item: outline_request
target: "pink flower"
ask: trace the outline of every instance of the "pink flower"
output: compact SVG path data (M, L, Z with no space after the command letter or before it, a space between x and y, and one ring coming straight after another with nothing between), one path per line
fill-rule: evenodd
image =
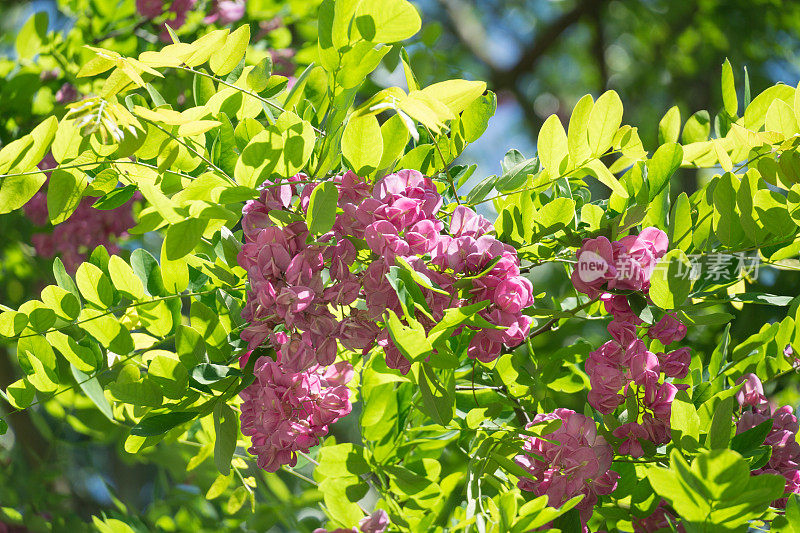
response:
M533 287L530 281L522 276L503 280L495 289L494 298L495 303L502 309L510 313L518 313L524 308L530 305L533 299Z
M624 397L611 389L612 388L593 388L588 392L587 399L589 404L602 414L610 414L624 402Z
M467 236L475 238L479 237L493 230L492 224L486 219L467 207L458 205L454 210L451 218L450 233L456 237Z
M617 341L622 347L628 347L638 340L636 326L634 323L620 319L615 319L610 322L607 328L613 339Z
M691 361L691 356L689 348L685 347L665 354L661 353L658 354L661 364L661 368L666 376L680 379L685 378L688 374Z
M671 404L678 390L676 386L671 383L653 384L650 382L645 388L645 404L654 414L657 418L668 423L671 415Z
M418 222L406 231L405 238L412 253L422 255L429 253L434 249L439 241L440 233L442 226L441 222L432 220L425 219Z
M502 343L491 339L487 333L483 331L478 331L470 342L467 352L469 357L487 363L495 360L502 353Z
M55 102L60 105L64 105L70 103L79 99L80 95L75 87L71 84L67 82L63 84L55 94Z
M585 239L582 246L577 252L577 262L571 277L572 282L577 290L586 294L593 298L597 296L602 287L616 279L617 273L613 247L607 238L601 236L595 239Z
M609 471L613 453L610 446L603 437L598 435L594 421L569 409L556 409L553 413L537 414L529 426L548 420L562 419L562 426L547 436L547 440L534 437L525 437L522 452L514 458L515 462L529 472L529 477L522 477L518 483L520 489L532 492L538 496L547 494L549 506L559 506L578 493L587 496L577 505L584 525L592 515L594 503L598 494L609 494L616 486L616 473Z
M350 413L349 389L342 382L352 371L342 367L333 374L321 373L318 367L297 373L285 370L280 364L266 357L260 357L254 368L255 381L240 393L243 400L241 408L241 425L243 434L251 437L252 445L249 451L258 457L258 466L273 473L282 465L296 465L296 451L308 452L309 448L319 443L328 431L328 425ZM327 382L326 375L334 377L332 382Z
M382 509L377 509L375 512L359 521L359 528L362 533L383 533L388 527L390 523L389 517L386 511Z
M763 387L759 378L755 374L749 373L742 376L737 380L737 384L743 384L735 396L738 403L743 407L750 405L756 407L761 408L767 406L767 400L763 392Z
M647 280L656 262L666 253L669 244L667 235L659 229L654 227L649 227L644 229L636 236L631 235L622 238L619 242L626 248L628 257L637 262L644 271L647 272Z
M380 220L368 226L365 231L365 236L367 244L374 253L392 265L396 256L404 256L408 254L410 250L408 243L398 236L398 232L396 228L392 223L385 220Z
M638 350L631 358L630 368L632 376L635 382L640 385L646 385L649 383L657 382L660 371L660 364L657 356L644 348L643 343L640 341L642 349Z
M677 341L681 340L685 337L687 330L686 326L678 320L675 313L668 313L658 322L649 328L648 335L652 338L659 340L665 346Z
M212 5L210 13L204 18L203 23L210 24L217 22L222 25L226 25L237 21L244 17L246 9L246 0L216 0Z
M619 453L623 455L629 455L635 458L643 457L644 453L643 449L638 439L648 440L648 435L645 429L640 425L634 422L630 422L622 425L613 431L613 435L623 440L619 448Z

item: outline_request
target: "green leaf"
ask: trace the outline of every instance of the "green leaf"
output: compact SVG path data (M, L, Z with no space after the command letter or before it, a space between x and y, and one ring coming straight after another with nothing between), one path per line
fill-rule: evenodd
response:
M236 67L244 56L250 40L250 28L249 24L243 24L230 34L223 45L211 55L209 64L212 70L216 75L221 76L228 74Z
M191 378L201 384L212 384L231 376L241 376L241 370L227 366L208 363L200 363L191 370Z
M58 224L69 218L78 206L88 183L87 175L78 169L63 170L57 169L51 173L47 195L47 205L49 217L52 224Z
M228 475L231 469L230 466L236 447L239 431L239 420L235 411L226 403L219 402L215 406L213 412L214 425L216 434L214 450L214 460L218 470L221 474Z
M415 366L417 380L423 400L423 410L437 424L445 426L452 420L455 406L455 381L451 371L444 370L447 376L446 383L442 383L433 368L428 363L424 362Z
M650 160L646 163L648 172L647 177L649 185L649 200L652 202L656 197L668 184L671 177L680 166L683 159L683 150L681 146L673 142L668 142L661 145L656 151Z
M453 79L436 83L422 89L422 93L435 99L444 104L455 116L463 111L473 102L483 95L486 90L486 83L479 81L471 81L460 79Z
M229 499L226 505L226 512L229 514L233 514L240 510L244 504L248 497L250 493L245 486L239 486L234 490Z
M545 204L542 208L537 211L533 217L535 223L534 234L534 240L537 236L548 235L554 233L562 229L571 223L575 216L575 200L568 198L557 198Z
M711 449L718 449L727 448L731 437L733 409L734 405L734 398L729 396L719 402L713 416L710 429L709 428L707 446Z
M115 353L121 355L125 355L132 351L134 347L133 341L129 331L122 326L116 317L99 310L88 308L84 308L77 319L80 327L104 346L108 348Z
M628 198L629 194L627 190L603 163L598 159L591 159L584 167L585 170L618 195L623 198Z
M0 336L11 338L18 336L28 324L28 317L23 313L15 311L5 311L0 314Z
M538 156L543 166L548 172L551 178L556 178L562 174L562 164L566 165L568 153L568 142L567 135L558 116L553 114L546 119L538 134L537 149Z
M379 168L383 152L383 140L381 128L376 117L371 115L352 116L345 127L341 142L342 154L350 164L354 172L360 176L366 176Z
M132 427L130 433L137 436L146 437L160 435L165 433L177 426L194 419L199 413L192 411L173 411L166 413L158 414L145 417Z
M114 287L122 294L132 300L139 300L143 299L145 295L144 288L141 281L136 275L133 270L121 257L115 255L110 257L108 267L109 274Z
M332 477L322 480L318 487L322 494L326 510L331 518L342 524L356 524L365 515L357 503L367 492L369 488L366 482L355 476L347 477Z
M84 372L88 372L97 368L99 362L96 357L94 351L90 348L80 344L72 338L58 331L51 331L46 334L47 341L67 360L78 370Z
M521 153L513 149L506 153L503 163L503 174L493 182L495 188L502 193L512 192L518 190L525 185L528 180L528 176L539 172L539 161L536 157L529 159L525 158Z
M589 116L594 105L594 101L591 95L584 95L576 104L571 114L568 129L568 146L570 158L570 166L573 167L584 164L591 156L591 149L588 142L587 132L588 128Z
M491 91L472 101L464 110L461 116L461 123L464 129L464 136L466 141L472 143L479 139L487 129L489 120L494 116L497 106L497 96Z
M200 241L208 225L208 220L200 218L189 218L172 225L168 228L164 244L166 252L166 256L171 262L180 259L190 253Z
M738 103L735 86L734 77L731 65L728 59L726 58L722 66L722 74L721 78L722 92L722 96L725 110L730 117L736 117L738 112Z
M272 74L273 63L271 54L267 53L250 71L247 76L247 84L254 92L259 93L266 89L270 78Z
M754 450L763 444L765 439L772 429L773 423L773 419L768 419L760 424L734 436L730 442L730 448L742 454L746 454Z
M692 244L692 227L691 208L688 197L685 192L681 192L673 205L672 211L670 215L668 233L669 241L674 247L687 252Z
M28 374L28 380L38 390L44 392L55 392L60 381L57 371L57 363L55 354L49 342L41 334L20 338L17 347L17 356L23 369Z
M122 187L116 187L96 200L92 206L94 208L100 210L110 210L118 208L130 200L138 188L134 185L127 185Z
M44 304L55 312L58 317L63 320L70 321L75 320L80 312L81 306L79 300L70 292L60 287L53 285L49 285L42 290L41 297Z
M47 34L49 18L47 11L40 11L31 16L20 29L17 35L16 42L16 49L18 58L23 60L32 58L40 52L47 38Z
M140 381L113 382L108 385L108 389L115 398L121 402L136 406L152 407L157 408L162 406L163 402L163 398L158 387L146 378Z
M681 127L681 117L679 107L675 106L669 109L659 123L658 130L658 139L660 145L668 142L676 143L678 141Z
M36 388L26 379L23 378L11 384L7 387L6 392L12 406L18 409L22 409L26 408L32 404L36 395Z
M26 302L19 308L19 312L26 316L28 320L27 326L35 332L43 332L49 329L55 323L56 315L54 310L47 307L43 302L32 300Z
M768 88L754 98L750 104L746 106L744 114L744 127L752 131L758 131L765 123L767 111L775 99L779 99L784 101L793 106L796 91L794 87L782 84L778 84Z
M148 368L148 374L154 383L159 386L164 396L171 399L178 400L182 399L188 387L188 373L185 366L181 363L176 354L166 352L162 354L156 355L151 361Z
M0 418L0 436L5 435L8 429L8 425L5 421L4 419Z
M404 326L393 310L387 310L386 324L389 330L390 336L392 340L401 353L410 361L417 361L425 358L431 353L433 348L428 340L424 329L422 325L415 321L412 322L412 326Z
M321 183L315 188L311 194L310 201L306 217L309 232L317 235L326 233L330 231L335 221L338 198L338 191L334 183L327 181Z
M223 49L228 35L228 29L211 30L192 43L190 45L191 54L182 61L189 67L195 67L204 63L214 54Z
M76 275L76 282L77 286L85 300L99 308L104 309L111 307L113 303L113 287L110 281L100 268L88 262L80 265L77 270Z
M30 175L0 177L0 214L4 214L9 213L21 207L31 199L41 187L47 177L42 173L38 172Z
M711 127L709 114L707 110L702 110L695 113L689 118L684 126L682 137L682 142L685 144L696 142L700 142L708 140Z
M354 25L365 40L380 43L392 43L404 40L416 34L421 29L421 19L414 6L406 0L373 0L369 2L360 2L354 14ZM345 16L344 19L335 20L335 25L347 24Z
M199 107L207 104L211 98L217 91L214 80L205 75L199 74L195 74L193 78L193 84L192 89L195 105ZM205 73L205 69L199 67L197 70Z
M153 296L166 296L167 294L164 285L158 261L147 251L142 248L138 248L132 252L130 262L134 272L142 282L148 293Z
M338 84L345 89L353 89L359 87L364 81L368 75L376 69L385 55L390 51L390 47L384 46L380 46L376 48L373 42L363 41L357 43L349 50L342 55L341 60L341 73L337 78Z
M651 277L651 286L649 294L654 304L666 310L674 309L683 304L691 291L692 281L690 276L691 264L685 253L681 250L671 250L661 258L656 265Z
M408 142L410 134L404 124L401 115L395 114L388 119L380 126L382 141L382 155L378 166L378 170L388 169L392 165L402 156Z
M605 153L612 145L614 137L620 126L623 114L623 106L618 94L615 91L611 90L602 94L594 104L589 115L587 132L589 147L593 156L599 156Z
M320 452L317 458L318 464L314 470L314 475L316 479L335 477L341 477L358 476L368 474L371 470L369 465L365 457L365 450L362 446L358 446L351 443L344 443L328 446L324 446L320 448Z
M71 277L67 273L63 264L60 258L55 258L53 261L53 274L58 286L70 292L80 301L80 294L78 289Z

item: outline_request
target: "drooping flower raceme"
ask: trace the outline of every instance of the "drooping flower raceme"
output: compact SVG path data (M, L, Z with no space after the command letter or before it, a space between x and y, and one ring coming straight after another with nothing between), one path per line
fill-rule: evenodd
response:
M120 250L115 241L126 236L129 229L135 225L131 210L132 200L113 210L99 210L91 207L93 200L89 198L84 198L69 218L49 231L42 231L33 235L31 240L37 255L47 258L60 256L68 272L75 272L77 268L86 258L86 254L102 244L110 254L118 254ZM46 194L49 177L44 185L24 206L25 215L37 226L47 226L49 221ZM56 166L55 161L49 153L37 167L45 171Z
M560 408L549 414L537 414L527 427L532 427L541 422L559 419L563 422L558 429L542 438L526 437L521 453L514 458L515 462L527 471L531 476L519 480L518 485L520 489L532 492L538 496L548 495L548 506L558 507L574 496L584 495L583 499L577 506L584 526L591 516L599 495L607 495L615 490L620 475L610 469L614 451L603 437L598 434L594 420L568 409Z
M591 384L588 400L590 405L602 413L609 414L625 402L626 395L634 394L642 420L632 420L615 429L613 435L621 440L619 452L637 457L644 455L641 439L664 445L670 440L670 429L671 404L679 388L668 380L675 378L683 378L688 374L691 357L688 347L657 353L652 353L638 333L645 330L647 336L666 346L684 339L687 329L674 313L668 313L649 328L634 312L626 296L615 291L635 291L647 299L651 276L657 262L667 251L668 241L666 234L656 228L646 228L640 233L612 242L604 237L586 240L577 253L577 263L571 278L575 288L591 297L602 300L605 308L614 318L607 327L612 339L590 354L585 365Z
M492 224L470 209L458 206L449 218L449 231L439 215L443 200L432 180L413 170L401 170L371 184L351 172L332 178L338 192L338 212L330 232L312 237L304 220L276 223L278 210L297 220L297 209L307 212L317 184L300 174L282 183L264 182L261 197L244 205L242 224L245 240L237 261L248 272L248 298L241 317L248 323L241 335L252 351L265 344L276 351L275 363L259 363L263 376L246 392L247 424L260 462L272 468L292 460L292 446L254 430L259 411L275 393L269 391L273 379L297 379L335 362L338 346L366 353L377 346L383 349L387 365L407 373L412 363L405 358L382 325L388 309L403 317L401 302L386 275L399 261L426 277L439 288L420 287L431 315L417 317L427 332L436 325L447 309L487 301L480 317L502 328L486 330L470 326L474 332L467 353L472 358L490 362L501 354L503 347L515 347L525 340L532 320L521 311L533 301L533 286L520 273L516 251L490 235ZM327 424L307 431L293 422L283 434L292 436L304 447L327 432ZM285 410L271 414L270 424L283 424L293 411ZM366 252L372 257L357 263L357 256ZM337 418L347 413L340 405Z
M786 481L784 492L800 494L800 446L796 439L799 427L793 408L787 405L773 410L764 396L762 383L758 377L753 374L746 374L737 381L743 385L735 396L743 411L737 423L736 433L740 434L770 420L773 426L763 442L772 448L772 453L766 465L751 472L751 476L765 473L781 475ZM787 503L787 498L782 498L772 503L772 507L785 508Z
M254 367L255 382L242 391L241 422L242 433L252 438L252 446L249 451L257 457L258 466L272 473L285 464L293 466L297 463L296 451L308 452L309 448L318 445L328 431L328 426L351 412L350 393L346 383L352 378L353 372L349 363L342 362L326 367L316 366L301 372L292 372L268 357L260 357Z
M304 222L296 222L280 227L270 220L270 210L291 210L293 199L299 192L301 209L307 210L316 184L307 184L300 192L297 184L308 180L301 174L278 186L265 182L261 198L245 205L243 223L246 240L239 257L239 264L248 270L251 291L243 316L250 324L242 335L252 349L268 340L279 353L279 361L298 371L314 364L329 365L335 356L337 340L349 349L367 351L378 345L384 349L388 366L407 372L411 366L391 340L387 330L378 326L388 309L402 315L400 302L386 275L399 258L440 287L440 291L423 290L432 318L419 318L427 330L441 320L446 309L488 300L491 304L480 312L483 318L503 328L476 331L469 348L469 356L488 362L500 356L503 346L512 347L524 341L532 320L521 311L532 303L532 284L521 275L515 250L487 234L493 226L469 208L457 207L450 219L450 230L445 232L445 224L437 216L443 201L433 182L418 172L405 169L378 180L372 187L352 172L332 178L338 189L340 210L330 233L316 237L316 244L307 244L308 231ZM367 268L355 266L359 242L374 254ZM458 281L475 275L466 290L458 290ZM336 319L329 307L349 308ZM363 301L365 309L353 308L356 301ZM274 333L278 324L284 329L281 334Z

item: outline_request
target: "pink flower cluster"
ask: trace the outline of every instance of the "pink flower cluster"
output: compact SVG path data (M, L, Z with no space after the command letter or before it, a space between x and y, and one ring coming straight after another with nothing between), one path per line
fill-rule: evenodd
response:
M625 295L605 292L609 290L635 291L647 297L652 272L657 260L665 254L668 246L667 236L656 228L646 228L638 235L628 236L611 243L604 237L584 241L583 245L577 253L578 262L571 278L576 289L592 297L601 299L607 311L614 317L607 329L613 338L590 354L585 365L592 387L588 395L589 404L603 414L611 413L624 402L627 394L635 394L642 420L633 420L615 429L613 435L623 440L618 452L640 458L644 453L639 440L647 440L657 444L669 443L671 404L679 388L669 382L667 378L683 378L688 374L691 356L688 348L681 348L664 353L653 354L639 334L644 322L635 315ZM646 329L646 335L666 346L684 338L686 334L686 327L673 312Z
M591 516L599 495L608 495L616 489L619 475L610 469L614 451L604 438L598 434L594 420L568 409L560 408L551 413L536 415L528 427L546 421L561 419L562 425L544 438L526 437L522 449L523 453L515 456L514 461L530 474L530 478L521 478L517 484L520 489L533 492L538 496L548 495L548 506L559 507L572 497L583 494L584 498L577 506L584 526Z
M418 316L427 330L434 326L449 308L487 300L492 303L481 312L484 318L504 329L477 330L468 349L469 356L488 362L499 356L503 347L520 345L529 331L531 319L520 311L532 303L532 284L520 274L516 251L486 233L493 228L487 220L465 207L457 207L451 218L449 234L444 232L444 223L436 217L443 201L432 181L413 170L402 170L379 180L373 187L352 172L333 178L338 190L340 212L331 231L311 243L305 222L294 222L282 227L275 225L269 215L270 211L290 211L298 183L308 180L301 174L280 185L265 183L260 200L248 202L244 209L243 226L246 240L238 261L248 272L251 290L243 316L250 324L242 335L252 349L268 340L278 350L280 362L293 370L301 370L313 364L330 365L336 354L337 340L348 349L370 351L376 344L384 349L388 366L407 372L411 366L391 340L387 329L379 326L388 308L402 316L400 301L386 276L399 257L440 286L444 292L422 289L433 319ZM356 265L357 243L369 249L375 256L365 269ZM300 207L307 211L316 184L308 184L300 194ZM483 273L471 282L472 288L459 297L458 280ZM331 307L344 310L337 319L331 312ZM363 309L355 306L356 301L364 301Z
M770 406L763 392L763 387L758 377L753 374L746 374L737 381L744 384L735 396L743 411L738 421L736 433L739 434L772 419L772 427L764 442L772 448L771 458L765 466L752 472L752 476L764 473L782 475L786 480L785 493L800 493L800 446L796 439L799 427L798 419L789 405L774 409ZM787 502L786 497L773 502L774 507L785 507Z
M32 237L32 243L36 252L40 256L50 258L59 254L68 272L75 272L77 268L86 258L86 253L101 245L105 246L110 254L119 254L119 247L111 240L127 236L127 230L135 225L131 209L131 201L114 210L98 210L91 207L93 200L89 198L84 198L70 217L65 221L52 228L51 232L36 233ZM23 208L27 216L36 226L46 226L49 220L46 197L47 181ZM39 164L39 169L46 170L57 166L55 161L50 154Z
M267 357L259 357L254 368L255 382L242 391L241 421L242 433L251 437L252 447L248 450L257 457L258 466L273 473L283 465L297 465L296 451L308 452L310 448L320 443L321 438L327 435L329 425L351 412L350 391L346 385L353 376L353 370L349 362L340 362L327 367L315 366L300 372L294 372Z
M473 211L459 206L452 215L448 233L443 232L445 224L437 216L443 201L433 182L416 171L403 170L378 180L373 186L351 172L331 179L338 189L339 207L332 230L322 236L311 237L305 222L297 219L297 198L301 211L307 211L317 183L308 183L308 178L301 174L281 183L264 182L260 198L245 204L242 223L245 240L237 262L248 271L249 295L242 316L248 325L241 334L251 350L268 343L277 353L272 374L286 376L301 376L334 363L339 343L345 348L366 353L377 345L383 348L388 366L408 373L411 363L401 353L381 324L388 308L403 316L398 296L386 276L399 257L442 288L438 291L421 288L432 317L418 317L428 331L443 318L446 309L488 300L490 304L480 312L485 319L503 328L485 330L474 328L468 356L489 362L499 356L503 347L520 345L529 331L531 319L521 312L532 303L532 284L521 275L515 250L487 234L493 226ZM280 447L264 435L254 449L270 467L291 457L290 448ZM258 412L260 404L254 403L267 386L263 379L250 387L245 404L249 412ZM242 423L250 434L261 434L255 415ZM375 254L369 261L356 262L360 247ZM311 440L294 437L304 446ZM276 219L289 222L278 226ZM312 436L320 437L318 427Z

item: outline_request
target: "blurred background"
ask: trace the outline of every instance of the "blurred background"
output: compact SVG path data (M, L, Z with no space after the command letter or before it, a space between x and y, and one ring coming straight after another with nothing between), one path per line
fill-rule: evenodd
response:
M475 180L500 171L502 155L513 147L527 156L534 155L538 129L549 114L557 113L566 124L574 103L584 94L616 89L625 105L624 123L636 126L648 152L657 148L657 123L671 106L678 105L683 120L701 109L713 115L721 106L719 79L725 57L732 63L741 95L746 70L753 96L778 80L795 86L800 79L800 2L768 0L414 0L423 17L423 31L406 46L421 86L454 77L485 80L498 97L498 109L485 135L462 155L463 163L478 163ZM12 524L21 521L13 509L26 508L26 528L47 529L58 509L60 527L78 524L97 514L136 516L144 530L310 530L321 519L315 495L289 476L269 476L267 493L254 516L226 512L225 503L205 501L203 494L215 476L213 469L185 472L185 464L197 450L157 448L135 457L122 451L122 429L110 425L77 395L63 394L58 400L8 417L13 431L0 440L0 521ZM1 0L0 5L0 147L27 132L47 114L63 115L66 105L84 94L76 69L91 54L81 47L86 42L131 55L161 45L164 19L182 14L179 36L193 39L213 25L250 24L256 53L272 55L277 71L291 78L316 58L314 17L319 0L173 0ZM134 238L87 208L80 222L94 233L95 243L74 242L64 249L45 222L38 223L31 209L0 217L0 304L15 308L50 281L53 256L81 258L98 243L128 249L148 245L146 238ZM14 46L26 21L36 12L48 13L48 30L56 33L49 49L36 58L18 58ZM555 332L536 338L536 353L551 353L581 337L602 339L604 324L575 321ZM785 308L747 306L730 331L736 344L767 323L784 317ZM793 273L763 268L753 290L796 296L800 285ZM565 297L568 285L564 270L547 269L533 273L534 286L557 299ZM385 86L406 84L396 58L387 60L362 91L367 96ZM190 97L191 79L175 75L161 91L169 101L180 103ZM768 390L783 403L799 403L795 376L787 376ZM721 339L695 328L687 340L698 353L710 353ZM0 388L18 379L19 370L0 344ZM671 193L693 192L702 176L682 169ZM166 16L146 17L142 11L155 5ZM346 437L353 429L342 423L335 431ZM235 3L235 17L220 8Z

